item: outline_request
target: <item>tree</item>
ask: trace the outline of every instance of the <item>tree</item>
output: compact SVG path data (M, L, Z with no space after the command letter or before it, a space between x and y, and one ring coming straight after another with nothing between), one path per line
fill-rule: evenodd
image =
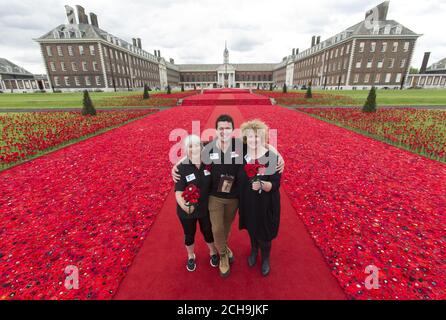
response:
M307 89L305 96L305 98L310 99L312 98L312 87L311 89L312 83L310 82Z
M285 83L284 82L283 89L283 93L287 93L287 87Z
M167 94L171 94L171 88L169 84L167 87Z
M150 98L149 91L148 93L149 89L147 85L148 84L144 84L144 88L143 99L148 99Z
M376 91L375 87L372 87L369 93L366 101L362 109L363 112L376 112L377 103L376 102Z
M96 115L96 110L89 95L89 92L86 90L84 90L83 102L82 115L92 115L92 116Z
M182 84L181 87L181 92L184 92L185 91L184 86L184 84Z

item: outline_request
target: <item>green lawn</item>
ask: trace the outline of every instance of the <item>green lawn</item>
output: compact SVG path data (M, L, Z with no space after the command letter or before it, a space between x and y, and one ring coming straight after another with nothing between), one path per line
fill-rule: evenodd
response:
M45 108L65 108L82 107L83 92L76 92L74 93L25 93L27 94L19 93L11 93L13 94L6 93L0 94L0 109L15 108L28 108L32 109ZM90 92L90 96L94 104L98 104L102 101L109 98L117 96L142 95L142 92L132 92L124 91L122 92ZM166 93L162 91L156 91L157 93Z
M407 90L377 90L377 100L378 106L385 106L389 105L402 106L428 106L439 105L446 106L446 90L442 89L411 89ZM361 106L365 101L368 94L368 90L342 90L338 91L330 90L313 90L313 92L337 95L342 95L350 97L356 100ZM301 90L298 92L305 92Z

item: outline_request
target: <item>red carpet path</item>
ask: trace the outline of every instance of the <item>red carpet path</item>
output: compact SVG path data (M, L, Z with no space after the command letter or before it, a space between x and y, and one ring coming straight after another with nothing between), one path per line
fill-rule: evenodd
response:
M246 260L250 249L249 240L246 231L238 231L238 219L234 222L229 243L236 257L229 278L223 280L218 273L218 268L212 268L209 264L209 253L200 232L197 232L196 241L197 270L191 273L186 270L185 264L187 255L183 243L182 229L176 214L176 205L173 188L169 194L147 238L113 299L179 299L183 300L256 299L345 299L345 295L336 280L332 275L323 257L295 212L288 197L282 189L282 200L281 224L278 238L273 243L271 262L271 274L265 278L261 276L258 263L254 269L248 268ZM223 113L230 114L234 119L237 128L244 120L237 106L216 106L205 127L212 128L218 115ZM213 93L207 93L208 98Z

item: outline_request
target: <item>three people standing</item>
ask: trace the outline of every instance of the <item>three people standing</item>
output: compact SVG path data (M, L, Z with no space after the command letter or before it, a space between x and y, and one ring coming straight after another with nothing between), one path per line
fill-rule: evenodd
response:
M260 129L267 129L266 125L257 120L256 125L242 125L242 130L245 143L232 137L234 128L234 121L229 115L222 115L216 119L216 138L210 142L201 151L201 162L206 165L210 173L210 181L208 207L213 237L219 256L219 272L222 277L227 277L230 273L230 265L234 260L234 255L228 244L231 227L240 204L240 229L247 229L251 239L252 248L248 263L252 267L255 263L254 250L259 247L262 251L262 274L267 275L270 269L269 262L270 242L277 234L280 211L280 174L283 170L284 164L283 160L274 148L267 143L267 131L263 134ZM261 174L255 182L249 181L243 172L250 159L264 162L269 168ZM180 170L181 164L176 164L172 170L174 181L178 181L184 178L185 173ZM265 214L272 214L273 210L275 219L265 219ZM272 227L264 225L270 223L276 224ZM181 200L177 195L177 201L179 205ZM260 197L258 202L255 197ZM274 211L270 206L275 206ZM260 214L258 218L256 211Z

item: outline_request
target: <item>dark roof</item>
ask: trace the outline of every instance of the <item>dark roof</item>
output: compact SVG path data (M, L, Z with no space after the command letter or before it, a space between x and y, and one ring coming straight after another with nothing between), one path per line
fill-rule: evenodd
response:
M32 73L29 72L23 68L13 63L6 59L2 58L0 58L0 74L6 74L23 75L32 76Z

